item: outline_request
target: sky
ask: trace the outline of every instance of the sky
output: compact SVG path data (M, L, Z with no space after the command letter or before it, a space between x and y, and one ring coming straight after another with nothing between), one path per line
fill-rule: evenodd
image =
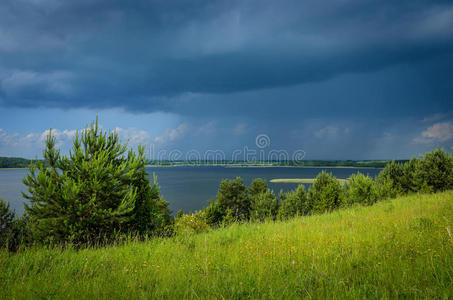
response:
M194 153L203 157L208 153L222 152L225 158L246 158L247 149L258 155L262 152L285 151L291 159L298 152L305 159L407 159L439 146L451 151L453 143L453 2L437 0L303 0L224 0L138 0L134 1L100 0L1 0L0 5L0 156L41 157L45 139L51 129L63 153L68 153L75 134L98 116L102 129L116 131L132 148L144 143L150 158L183 159Z

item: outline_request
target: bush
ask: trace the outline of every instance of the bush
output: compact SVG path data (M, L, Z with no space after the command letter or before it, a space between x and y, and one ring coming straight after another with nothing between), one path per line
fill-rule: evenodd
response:
M408 162L403 165L403 174L400 180L402 191L404 194L410 193L417 192L421 190L423 185L423 179L420 172L420 166L421 162L417 158L413 158Z
M384 193L383 195L387 194L392 197L396 197L396 195L400 195L405 194L403 187L404 168L403 164L392 161L391 163L387 164L385 168L378 174L379 184L383 184L385 187L385 189L381 191ZM389 190L389 184L391 187Z
M357 203L364 205L370 205L374 204L377 200L378 196L374 182L372 178L365 176L361 173L357 173L350 176L349 180L345 183L344 187L345 193L344 201L345 205L351 205Z
M435 192L448 190L453 188L453 159L452 155L440 148L439 148L427 153L420 158L419 170L418 174L423 182Z
M340 206L343 201L343 197L342 193L341 186L338 180L330 173L329 174L324 171L322 171L316 178L313 184L309 189L308 195L308 199L311 207L313 207L313 213L321 213L334 210Z
M209 202L209 206L203 209L207 224L211 226L212 227L217 227L222 223L224 216L225 218L226 213L225 211L219 203L220 202L213 200L211 200L207 202Z
M234 180L223 180L220 185L218 193L216 198L221 208L226 212L228 209L231 210L232 215L235 219L242 220L248 220L251 206L250 200L247 194L247 190L241 178L239 176Z
M28 220L27 215L20 218L16 218L15 212L10 209L9 203L5 202L4 200L0 199L0 248L5 248L11 251L17 251L19 248L24 247L31 243L32 241L29 234L29 230L27 222Z
M267 183L266 181L260 178L256 178L258 179L254 179L248 189L248 194L252 202L254 201L256 197L263 193L266 193L268 188Z
M7 247L12 237L15 219L15 213L10 209L10 205L2 199L0 197L0 248L4 248Z
M24 183L28 188L28 193L23 196L31 201L31 205L26 205L25 210L33 224L33 236L36 240L47 244L57 242L85 245L108 241L123 233L150 233L162 227L169 219L168 203L161 201L157 184L151 187L145 169L144 147L139 146L137 155L131 150L127 151L127 145L122 145L116 132L107 133L99 130L97 119L80 134L77 132L69 156L61 156L55 145L55 138L49 133L44 152L44 162L39 161L31 164L29 168L30 172L24 179Z
M278 210L278 203L277 199L274 194L271 190L267 189L259 194L255 195L251 203L251 207L250 218L253 221L264 221L267 219L275 220Z
M205 232L209 232L210 228L206 221L206 218L202 210L197 212L189 214L185 214L179 217L175 221L174 230L177 235L190 235L197 234Z
M297 189L293 191L289 192L285 194L280 193L280 206L278 212L277 218L280 220L285 220L297 216L301 216L310 214L312 210L312 205L308 201L307 194L305 190L305 185L299 185Z

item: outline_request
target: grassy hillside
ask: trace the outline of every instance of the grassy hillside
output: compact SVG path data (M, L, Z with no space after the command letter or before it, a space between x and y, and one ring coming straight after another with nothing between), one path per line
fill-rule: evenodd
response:
M292 298L296 297L333 298L363 298L400 297L445 298L453 296L453 241L447 230L453 231L453 191L432 195L416 195L378 203L371 207L356 207L324 215L295 219L291 221L261 224L237 225L228 228L194 236L181 236L170 239L157 239L147 242L131 242L126 245L107 248L81 250L35 249L16 254L0 253L0 297L22 299L50 297L55 299L74 298L125 298L130 299L150 297L178 298Z

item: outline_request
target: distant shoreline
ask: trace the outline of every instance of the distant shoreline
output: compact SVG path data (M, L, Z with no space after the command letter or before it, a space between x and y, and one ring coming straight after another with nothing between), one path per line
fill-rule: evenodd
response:
M181 167L214 167L237 168L307 168L330 169L343 168L356 169L383 169L383 167L378 167L344 166L285 166L263 165L226 165L228 164L220 165L198 165L184 164L179 165L148 165L144 166L149 168L154 167L164 168Z
M183 164L179 165L144 165L148 168L157 167L162 168L185 167L213 167L236 168L306 168L329 169L335 169L340 168L347 169L345 168L352 169L383 169L383 167L372 167L350 166L285 166L263 165L226 165L228 164L222 165L200 165ZM21 170L28 169L28 167L6 168L0 167L0 170Z

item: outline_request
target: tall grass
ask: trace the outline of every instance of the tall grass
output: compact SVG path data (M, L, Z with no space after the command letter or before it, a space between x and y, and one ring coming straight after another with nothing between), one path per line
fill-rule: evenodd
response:
M131 241L123 245L105 248L80 250L35 248L15 254L0 252L0 297L17 299L46 298L62 299L67 298L87 299L92 298L170 298L174 299L187 298L251 298L270 299L303 297L324 298L378 298L401 297L444 298L453 297L453 241L447 230L453 231L453 191L431 195L414 195L381 202L371 207L354 207L322 215L298 218L285 222L275 222L252 224L234 224L230 227L203 234L179 236L169 239L155 239L145 242Z

